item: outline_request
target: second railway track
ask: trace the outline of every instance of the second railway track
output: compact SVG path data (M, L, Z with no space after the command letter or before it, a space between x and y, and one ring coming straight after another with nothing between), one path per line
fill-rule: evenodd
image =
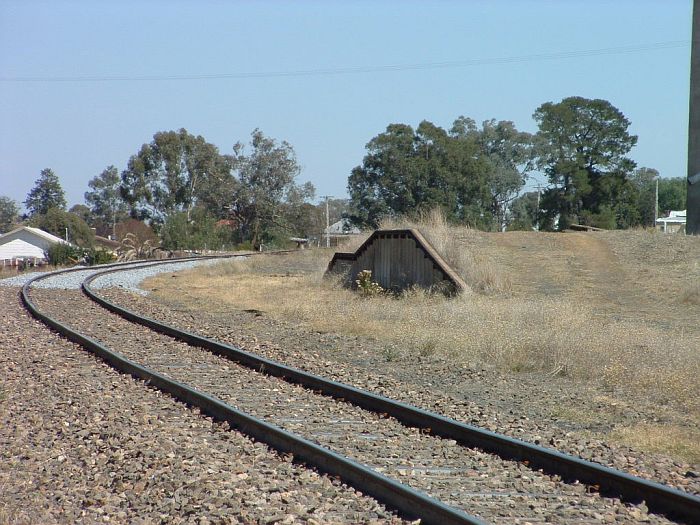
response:
M122 319L91 302L78 290L58 290L31 289L31 298L42 312L147 368L213 396L243 411L370 467L450 506L494 523L552 522L563 523L602 523L605 516L613 516L620 523L648 520L658 523L668 523L666 519L655 514L646 515L645 508L625 503L615 498L607 498L582 483L563 483L559 477L530 469L522 462L501 459L495 455L402 424L394 418L372 412L257 371ZM674 503L650 505L670 516L674 515L688 523L697 523L700 500L678 493ZM669 502L677 491L668 490Z

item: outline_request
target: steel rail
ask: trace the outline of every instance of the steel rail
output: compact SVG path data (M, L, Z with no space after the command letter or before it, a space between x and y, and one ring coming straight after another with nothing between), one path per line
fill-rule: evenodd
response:
M420 428L434 435L455 440L463 446L476 447L499 456L504 459L523 462L531 468L558 475L565 481L577 481L596 487L602 495L615 497L634 504L644 501L650 511L689 524L700 524L700 498L662 484L637 477L624 472L550 449L483 429L348 385L321 377L280 363L223 343L185 331L138 314L115 304L96 294L90 287L91 282L103 275L121 270L112 269L92 275L84 281L82 287L85 294L102 306L126 319L190 344L199 347L253 369L305 387L331 397L348 402L370 411L391 416L407 426Z
M463 512L381 474L368 467L271 424L238 410L222 401L140 365L41 312L29 296L32 283L63 273L85 270L85 268L73 268L50 273L33 278L22 287L20 294L23 304L33 316L71 341L81 345L120 372L141 380L189 406L196 407L215 420L228 423L230 427L266 444L283 454L292 454L294 461L301 462L331 476L337 477L347 484L379 501L408 519L420 519L422 523L438 525L487 525L484 521ZM126 270L122 266L96 275ZM181 262L169 260L143 266ZM142 266L131 266L128 269L136 269Z

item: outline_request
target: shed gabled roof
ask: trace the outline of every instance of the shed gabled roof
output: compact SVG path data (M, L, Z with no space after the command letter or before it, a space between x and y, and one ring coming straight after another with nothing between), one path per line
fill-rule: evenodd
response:
M469 287L464 281L437 252L417 229L385 229L374 231L355 252L336 252L330 262L327 269L327 273L333 273L336 264L340 261L354 262L358 260L362 255L375 242L390 238L412 238L415 242L415 247L422 255L422 257L429 259L434 267L439 270L444 280L450 282L456 292L461 292L468 291ZM351 281L354 281L356 275L351 275Z

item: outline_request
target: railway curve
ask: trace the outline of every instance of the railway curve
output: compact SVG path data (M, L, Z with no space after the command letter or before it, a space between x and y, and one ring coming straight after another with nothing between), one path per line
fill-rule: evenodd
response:
M578 480L597 487L602 494L634 502L644 500L651 511L688 523L699 523L700 499L677 490L548 449L471 426L337 382L328 380L199 336L141 317L102 298L91 289L90 283L106 273L121 271L124 267L114 267L93 275L83 283L83 292L104 307L127 319L250 368L285 380L376 413L391 416L403 424L444 439L453 440L465 447L476 447L509 460L528 463L531 467L555 474L566 480ZM53 328L97 354L116 368L142 379L192 405L198 406L205 412L282 451L294 454L296 458L325 472L339 476L348 483L394 508L406 516L419 517L426 523L482 523L481 521L361 465L315 444L246 414L210 396L138 364L111 351L93 339L73 330L39 310L30 297L31 284L44 276L24 285L21 293L23 302L34 315Z

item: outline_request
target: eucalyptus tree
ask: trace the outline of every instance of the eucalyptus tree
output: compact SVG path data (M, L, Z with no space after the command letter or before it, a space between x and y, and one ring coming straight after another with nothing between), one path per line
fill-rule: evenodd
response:
M659 207L660 213L666 213L672 210L681 210L685 209L686 203L688 186L686 178L682 177L674 177L670 178L659 178Z
M11 229L19 220L19 209L16 201L6 196L0 196L0 234L5 233Z
M457 139L473 143L478 150L477 154L480 162L478 170L480 176L477 179L483 190L487 189L490 202L482 204L481 208L488 208L495 227L502 229L506 224L506 216L510 205L522 188L529 173L533 168L533 138L531 134L517 130L513 122L492 119L484 121L480 130L472 119L460 115L451 128L451 135Z
M220 154L217 147L209 143L201 136L190 135L184 128L177 131L157 132L150 143L142 145L138 153L130 158L126 169L121 174L120 195L130 206L131 215L140 219L146 219L155 224L162 224L168 215L179 212L184 212L189 222L194 206L201 204L216 214L222 213L235 182L231 170L230 159Z
M122 197L120 191L121 178L118 169L111 164L97 176L90 180L88 184L90 190L84 193L84 198L90 210L91 219L96 227L101 230L108 230L112 235L116 234L115 229L116 223L128 218L129 207L127 203Z
M416 130L405 124L391 124L366 145L367 152L361 165L353 169L348 181L353 222L375 227L382 216L410 214L438 207L452 220L486 228L499 227L503 224L508 203L522 187L527 172L531 167L531 135L516 130L511 122L485 121L481 130L471 118L459 117L448 131L428 121L421 122Z
M228 208L229 214L236 220L242 238L249 240L255 246L270 240L275 230L288 230L289 226L287 222L289 205L297 200L299 205L313 196L313 186L298 187L294 180L301 171L293 147L286 141L278 141L266 136L258 128L252 132L248 152L245 145L240 142L234 145L232 163L237 176L235 187Z

